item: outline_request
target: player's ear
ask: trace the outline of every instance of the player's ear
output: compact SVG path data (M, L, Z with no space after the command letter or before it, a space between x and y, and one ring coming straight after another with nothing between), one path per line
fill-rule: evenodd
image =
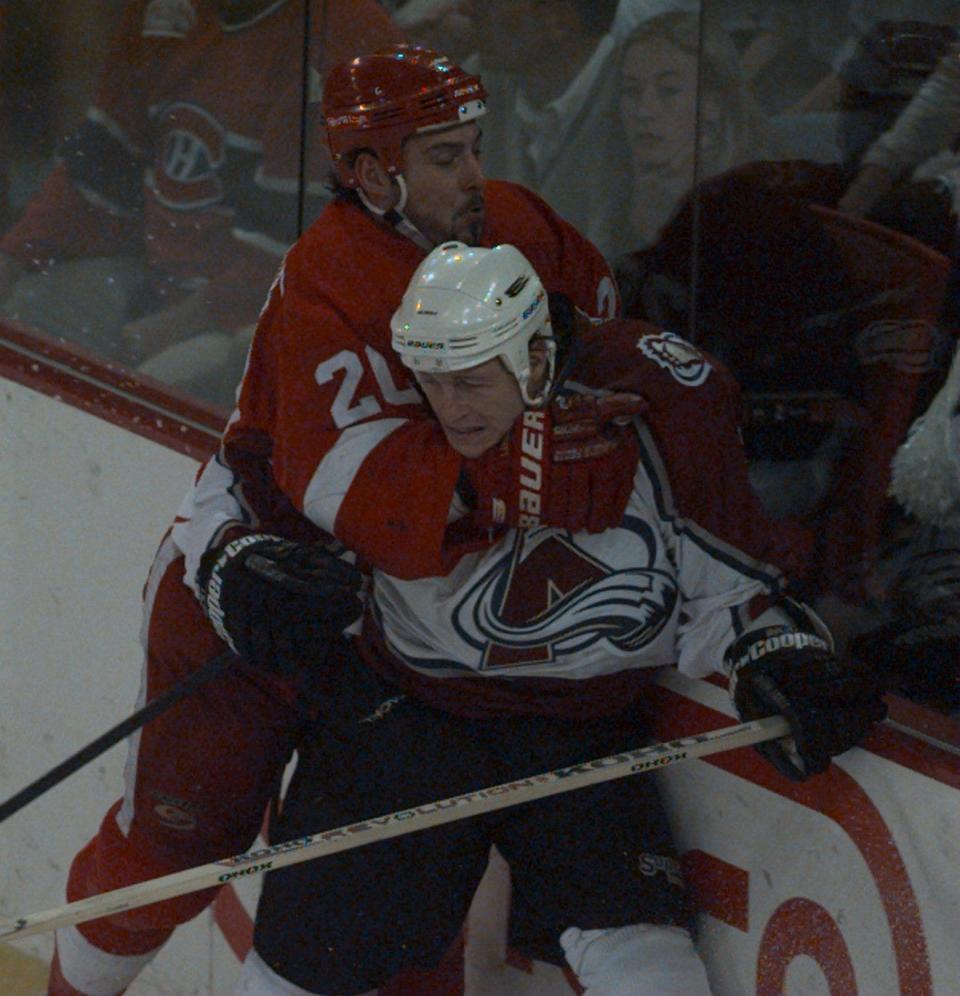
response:
M386 210L393 206L399 195L395 180L386 170L381 161L374 152L365 150L358 153L354 166L354 171L361 188L368 200L377 208Z

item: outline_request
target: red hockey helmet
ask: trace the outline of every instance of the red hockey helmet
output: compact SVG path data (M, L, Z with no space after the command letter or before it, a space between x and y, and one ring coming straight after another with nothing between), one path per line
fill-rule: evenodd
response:
M402 144L405 139L417 132L471 121L486 113L486 92L479 77L467 73L445 56L431 49L400 44L334 66L328 75L324 89L322 107L328 141L339 180L348 187L357 187L357 182L350 153L366 148L374 151L390 174L399 173L402 167Z

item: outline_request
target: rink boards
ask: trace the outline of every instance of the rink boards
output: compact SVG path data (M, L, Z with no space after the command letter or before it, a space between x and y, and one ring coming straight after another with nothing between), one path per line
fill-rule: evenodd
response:
M700 944L718 994L960 994L960 756L897 729L885 727L839 761L829 775L798 786L775 774L749 749L677 766L658 776L683 850L686 874L702 911ZM131 712L139 683L139 593L152 553L215 434L200 413L185 404L183 421L153 412L136 386L106 390L46 359L0 345L0 428L4 565L0 581L4 618L0 633L0 685L3 689L0 796L5 798ZM120 784L123 750L119 746L0 826L0 914L33 912L60 904L67 865L75 850L89 838ZM248 942L257 884L247 881L239 893L226 889L214 910L184 929L129 994L229 992ZM732 719L725 688L669 675L657 691L662 739L729 724ZM494 863L474 908L467 957L479 966L498 957L505 897L502 863ZM531 965L513 975L514 992L571 992L558 973ZM19 943L17 952L49 958L49 937ZM948 723L923 713L919 719L940 737L957 737Z

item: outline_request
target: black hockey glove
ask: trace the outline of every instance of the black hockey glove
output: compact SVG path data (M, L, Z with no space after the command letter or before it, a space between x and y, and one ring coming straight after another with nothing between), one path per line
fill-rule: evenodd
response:
M323 662L331 641L362 614L360 595L363 579L360 570L318 545L302 544L271 535L255 534L242 537L207 552L202 559L197 580L204 609L218 635L245 661L275 671L290 671L300 666Z
M731 646L726 659L734 704L742 720L748 721L780 713L790 724L792 737L758 744L756 749L785 776L797 781L826 770L831 758L856 745L875 722L882 720L887 711L882 699L882 681L859 663L837 658L825 638L779 625L745 633Z

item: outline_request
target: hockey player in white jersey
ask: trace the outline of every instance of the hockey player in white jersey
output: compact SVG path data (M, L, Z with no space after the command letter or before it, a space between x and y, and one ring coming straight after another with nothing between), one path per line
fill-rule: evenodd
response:
M643 739L645 692L660 667L674 665L694 677L726 672L736 708L744 719L783 713L791 723L792 738L762 748L785 776L800 779L827 769L831 757L855 745L885 709L868 669L840 660L821 621L788 594L775 533L750 489L737 433L736 383L714 361L675 335L639 321L583 322L556 335L543 286L528 261L514 247L476 248L448 242L421 263L393 320L393 345L414 377L447 444L465 459L444 540L445 570L440 576L403 579L372 566L373 587L355 651L345 644L322 735L302 753L272 838L279 840L424 803L624 748ZM696 948L679 866L653 780L639 777L627 783L609 783L372 845L267 876L259 908L247 991L331 994L369 991L404 969L436 964L455 938L493 842L510 863L513 889L512 946L534 957L568 966L589 996L694 996L710 991ZM544 481L558 488L557 468L570 461L572 494L588 448L601 454L609 444L637 458L632 490L620 496L620 526L599 532L574 532L540 524Z

